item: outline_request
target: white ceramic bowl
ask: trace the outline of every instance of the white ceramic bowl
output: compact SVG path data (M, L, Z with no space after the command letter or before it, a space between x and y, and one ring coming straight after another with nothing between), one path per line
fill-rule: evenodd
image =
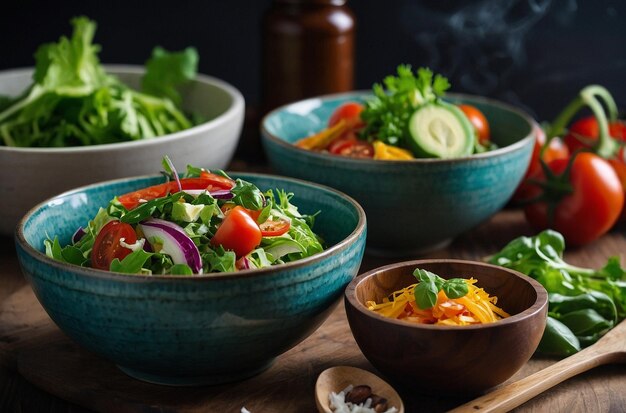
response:
M52 196L72 188L101 181L132 176L151 174L160 168L162 156L168 155L178 170L183 172L188 164L214 169L225 169L231 160L237 145L243 124L245 103L242 95L237 89L225 82L208 76L198 75L196 79L181 89L184 110L198 113L209 121L189 129L157 138L131 142L67 148L17 148L0 146L0 235L12 235L19 219L34 205ZM0 72L0 95L18 95L31 84L32 69L17 69ZM144 68L137 66L106 65L107 72L116 75L125 83L138 90Z

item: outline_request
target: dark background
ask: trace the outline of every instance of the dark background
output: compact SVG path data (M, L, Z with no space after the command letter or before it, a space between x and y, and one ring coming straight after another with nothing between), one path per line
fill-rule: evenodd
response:
M617 0L478 0L471 1L440 0L349 0L348 4L357 16L355 88L365 89L394 71L398 63L411 63L414 67L427 65L452 79L453 91L491 96L522 106L540 120L550 120L585 84L598 83L608 87L622 108L626 103L626 2ZM157 1L22 1L6 3L0 16L0 69L31 66L34 52L39 44L57 40L60 35L71 33L69 21L72 16L83 14L99 22L96 40L102 47L101 62L142 64L157 44L173 51L194 45L200 53L200 71L224 79L240 89L251 107L258 105L260 90L261 15L270 6L270 0L248 1L201 1L197 0Z

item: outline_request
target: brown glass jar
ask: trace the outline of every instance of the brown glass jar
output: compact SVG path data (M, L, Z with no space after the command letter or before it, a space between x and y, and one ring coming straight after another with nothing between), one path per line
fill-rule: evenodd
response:
M262 111L265 112L283 104L312 96L352 90L353 86L354 60L354 43L355 21L353 13L346 5L346 0L274 0L271 7L265 15L263 21L262 92Z

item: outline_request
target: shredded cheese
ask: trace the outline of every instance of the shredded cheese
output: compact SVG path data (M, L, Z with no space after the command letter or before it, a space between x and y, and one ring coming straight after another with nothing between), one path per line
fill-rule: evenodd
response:
M414 289L417 284L413 284L395 292L384 298L380 304L373 301L367 301L366 306L371 310L386 317L400 319L410 322L425 324L433 324L458 326L494 322L503 318L509 317L509 314L497 306L497 297L492 297L481 288L475 286L477 280L473 278L464 280L468 286L468 292L465 296L454 299L448 298L443 291L439 291L435 305L431 309L419 309L415 303Z

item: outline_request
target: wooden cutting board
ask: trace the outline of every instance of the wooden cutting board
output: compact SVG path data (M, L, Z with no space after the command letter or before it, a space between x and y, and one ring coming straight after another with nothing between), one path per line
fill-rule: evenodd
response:
M251 412L315 412L314 389L316 378L326 368L339 365L350 365L376 372L359 350L350 332L342 302L330 317L313 335L279 358L271 368L256 377L229 385L188 388L171 387L148 384L128 377L109 362L77 346L52 323L20 275L11 241L0 239L0 262L4 263L0 268L0 367L12 374L20 374L34 385L69 402L100 412L240 412L243 406ZM589 412L626 411L626 369L622 366L605 366L567 381L525 404L517 410L527 412L562 411L584 411ZM476 230L459 239L449 248L428 256L477 259L493 253L513 237L527 231L519 214L511 211L501 214ZM601 266L607 257L626 250L626 240L621 233L614 233L593 245L570 254L567 258L577 265ZM469 400L463 399L439 398L420 396L412 389L399 389L408 411L445 411ZM555 362L551 359L532 358L511 380L520 379ZM361 271L387 264L389 260L366 258ZM0 395L11 390L0 388ZM68 403L67 411L74 411Z

